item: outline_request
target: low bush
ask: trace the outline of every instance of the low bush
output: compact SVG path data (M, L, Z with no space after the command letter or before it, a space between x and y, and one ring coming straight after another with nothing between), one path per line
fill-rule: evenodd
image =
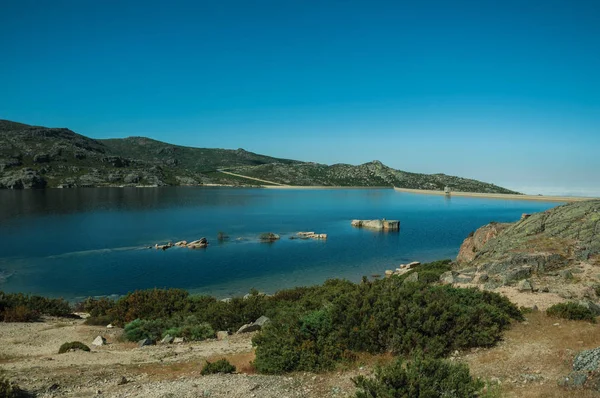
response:
M57 316L66 316L72 314L72 309L68 302L62 299L53 299L32 295L26 295L19 293L15 294L5 293L0 291L0 319L10 322L29 322L37 320L40 315Z
M85 319L84 324L94 326L106 326L112 323L113 321L113 317L109 315L101 315L97 316L91 316Z
M68 342L61 345L58 352L60 354L65 353L71 350L79 350L89 352L90 348L86 345L78 341L73 341L75 342Z
M451 397L462 398L477 397L484 386L483 382L470 376L468 365L462 364L455 364L439 359L417 357L406 363L399 359L390 365L376 369L374 378L367 378L361 375L352 380L357 388L356 398L412 398Z
M593 312L588 308L579 304L572 302L567 303L562 303L556 304L548 308L546 312L549 316L566 319L575 320L585 320L594 323L596 322L596 318Z
M110 299L106 297L96 298L89 297L82 302L78 303L75 308L77 312L85 312L90 314L90 317L96 318L97 317L110 317L109 313L115 306L115 301Z
M18 305L18 306L10 308L5 308L3 318L4 322L34 322L39 320L39 313L36 311L22 305Z
M201 375L206 375L222 373L222 374L229 373L233 373L236 371L236 367L229 362L225 359L221 359L214 362L207 362L204 366L201 371Z
M182 337L192 341L201 341L215 336L215 332L209 324L199 321L197 317L193 316L183 317L175 317L168 319L143 320L139 319L133 321L125 325L124 335L127 340L134 341L138 341L142 339L158 340L168 334L174 337Z
M420 283L404 284L400 277L353 285L352 289L338 294L318 310L309 311L293 310L284 317L278 316L252 341L256 347L255 367L262 373L283 373L297 370L312 371L331 369L346 351L375 353L390 352L397 354L411 354L416 350L433 357L443 357L453 350L481 346L491 346L499 340L512 319L523 320L521 312L506 299L497 294L473 289L459 289L448 286L433 286Z

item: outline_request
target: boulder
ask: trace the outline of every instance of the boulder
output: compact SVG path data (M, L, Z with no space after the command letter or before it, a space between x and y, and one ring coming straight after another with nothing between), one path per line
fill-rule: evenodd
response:
M581 351L575 358L573 364L573 371L595 371L600 370L600 347L598 348Z
M217 340L224 340L228 339L229 333L226 331L218 331L216 334Z
M419 278L419 276L418 272L412 272L404 281L404 283L411 282L418 282Z
M521 280L517 285L517 289L522 292L532 292L533 290L533 286L531 282L529 280L525 279L523 280Z
M512 282L521 280L530 277L531 275L532 268L530 267L519 267L521 268L514 269L510 271L504 275L503 282L504 284L508 284Z
M387 278L391 277L394 273L394 271L390 270L386 270L385 273L385 277Z
M445 271L440 277L440 282L443 284L451 284L455 283L455 276L458 274L454 271Z
M163 251L168 249L174 246L173 245L170 241L169 243L161 245L157 244L155 244L155 249L159 250L163 250Z
M139 174L135 173L130 173L124 177L124 183L129 184L134 184L140 182L141 178Z
M184 240L182 241L176 242L174 245L178 247L183 247L187 246L188 242Z
M261 327L261 328L265 325L270 322L270 320L269 318L265 316L260 316L254 323L254 325L257 325Z
M255 322L244 325L238 329L237 334L251 332L261 330L263 326L270 322L269 318L268 318L264 316L260 316Z
M139 341L138 342L138 346L141 347L153 345L155 345L155 343L153 340L149 339L143 339Z
M168 334L159 342L162 344L169 344L173 343L174 339L174 337L169 334Z
M113 326L115 325L109 324L105 327L108 329L111 329L115 327Z
M185 339L182 337L175 337L173 341L173 343L178 344L184 343Z
M408 268L412 268L420 265L421 263L417 261L414 261L406 265Z
M97 346L101 346L106 345L106 339L103 337L99 335L93 340L92 345Z

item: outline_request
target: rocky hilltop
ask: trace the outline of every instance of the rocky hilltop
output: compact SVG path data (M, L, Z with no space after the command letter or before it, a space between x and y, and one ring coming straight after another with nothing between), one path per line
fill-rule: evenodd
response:
M338 164L332 166L271 157L250 152L241 149L233 150L185 147L170 144L143 137L97 140L76 133L66 128L51 128L27 125L0 119L0 188L20 189L29 188L63 187L201 185L206 184L252 185L272 183L299 186L395 186L403 188L430 189L440 190L449 185L455 191L491 193L516 193L507 189L479 181L440 174L428 175L395 170L375 161L357 166Z
M455 266L456 270L441 277L447 282L480 283L490 290L503 286L516 286L522 291L554 292L565 298L589 298L596 299L600 291L600 199L567 204L533 215L524 215L520 221L506 224L492 223L482 227L469 236L462 244Z
M516 192L491 184L475 180L441 174L422 174L396 170L385 165L378 161L373 161L357 166L342 164L328 165L312 163L290 164L268 164L252 167L237 167L235 172L256 178L267 179L281 184L305 186L395 186L401 188L437 190L442 190L449 185L454 191L488 193L496 193L515 194Z

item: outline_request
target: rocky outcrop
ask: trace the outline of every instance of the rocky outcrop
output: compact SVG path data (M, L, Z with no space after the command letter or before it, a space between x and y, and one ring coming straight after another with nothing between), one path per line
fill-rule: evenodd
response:
M491 223L484 226L472 233L465 239L460 248L456 261L459 263L468 263L474 260L476 255L483 247L487 242L494 238L503 230L510 226L510 223Z
M270 243L280 239L280 235L270 232L266 233L264 233L260 235L259 240L262 242Z
M45 179L36 171L28 168L25 168L20 170L6 173L0 179L0 188L15 189L41 189L46 187L47 183Z
M544 212L528 215L511 224L489 224L479 229L464 240L455 264L455 272L460 273L467 269L474 273L474 283L484 283L491 288L503 285L516 285L522 291L536 291L536 285L557 293L566 298L574 298L592 295L587 291L600 284L599 274L592 269L600 264L600 200L591 200L563 205ZM444 274L444 282L450 282L454 276Z

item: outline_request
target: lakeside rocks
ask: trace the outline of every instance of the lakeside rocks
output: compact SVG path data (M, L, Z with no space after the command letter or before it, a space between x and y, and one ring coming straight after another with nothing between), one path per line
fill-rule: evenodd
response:
M389 220L383 219L379 220L358 220L356 219L351 221L351 226L358 228L365 228L377 230L387 230L394 231L399 230L400 226L400 221L396 220Z

